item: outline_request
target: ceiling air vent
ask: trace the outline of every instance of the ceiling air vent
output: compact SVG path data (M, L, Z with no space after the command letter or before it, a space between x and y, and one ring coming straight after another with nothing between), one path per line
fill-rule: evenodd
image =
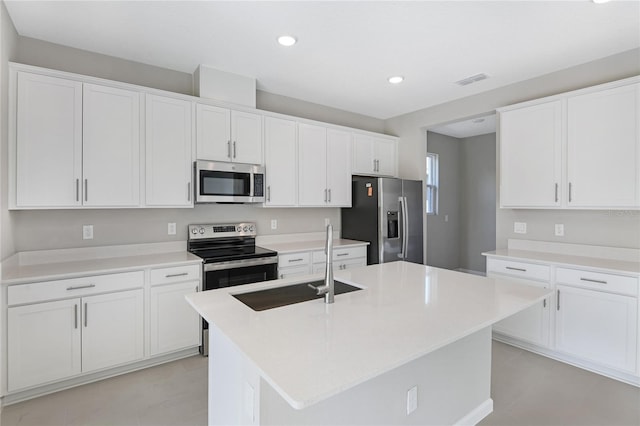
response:
M488 78L487 74L481 73L463 79L455 82L457 84L461 86L465 86Z

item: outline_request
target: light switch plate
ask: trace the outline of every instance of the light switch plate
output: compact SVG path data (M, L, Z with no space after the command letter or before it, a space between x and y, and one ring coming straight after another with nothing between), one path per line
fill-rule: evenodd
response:
M83 225L83 238L84 240L93 239L93 225Z
M514 222L514 233L522 234L526 234L527 232L527 223L523 222Z
M407 393L407 415L411 414L411 413L417 409L417 403L418 405L417 397L417 393L418 389L416 385L414 387L408 390Z
M329 218L325 218L324 221L324 223L325 227L329 225L330 224L330 220Z
M271 222L271 228L272 230L276 230L278 225L277 224L277 219L272 219Z
M555 224L555 236L564 236L564 225L562 224Z
M168 235L176 235L176 223L168 223L168 226L167 231Z

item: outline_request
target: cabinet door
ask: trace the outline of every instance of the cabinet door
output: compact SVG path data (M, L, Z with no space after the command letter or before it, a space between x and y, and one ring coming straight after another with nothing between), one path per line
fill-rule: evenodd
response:
M265 136L266 190L266 206L295 206L297 191L297 152L296 125L295 121L269 117L265 117Z
M298 145L298 201L300 206L327 206L327 155L326 128L318 126L306 124L298 124L298 130L299 134Z
M7 324L8 334L7 346L8 358L8 390L11 391L70 377L81 373L81 362L80 299L67 300L35 304L8 308L8 320Z
M500 112L500 207L558 207L562 196L560 192L561 174L562 110L560 100L507 111Z
M332 129L327 129L327 174L328 204L337 207L351 207L351 133Z
M232 139L232 160L236 162L254 164L263 164L262 131L262 115L237 111L232 111L231 117Z
M200 317L186 301L185 295L197 292L199 288L199 281L190 281L181 283L151 287L150 292L150 354L155 355L200 345Z
M80 194L80 180L82 176L82 84L78 82L26 73L19 71L17 79L17 92L16 203L17 207L71 207L81 205Z
M359 174L370 175L375 174L374 151L374 140L371 136L354 133L353 136L352 157L353 165L352 170L354 174Z
M524 341L545 347L549 347L550 318L551 308L551 302L548 297L544 301L511 316L493 325L493 330L502 334ZM539 282L528 280L522 280L509 277L509 281L524 285L528 285L545 288L548 288L548 283ZM489 273L486 276L493 277L500 277L500 275Z
M397 145L395 140L380 138L374 138L376 151L375 158L377 161L376 174L388 176L396 176L397 152L396 145Z
M304 266L289 267L283 268L279 268L278 275L280 279L293 277L298 276L302 276L310 274L310 269L309 265L302 265Z
M558 285L557 290L556 333L556 347L558 351L620 370L632 373L636 371L637 317L637 298L565 286Z
M572 207L640 207L640 106L640 84L636 84L568 98L567 104L568 182L570 186L567 204Z
M192 112L192 102L152 95L146 95L146 204L152 206L193 206L192 197Z
M83 91L83 200L84 206L139 206L139 175L140 171L139 160L139 94L131 91L89 84L84 84Z
M125 291L82 298L82 369L84 373L134 361L142 358L144 349L143 342L143 289Z
M227 109L207 105L199 104L196 107L196 158L202 160L231 161L231 126L230 128L231 112Z

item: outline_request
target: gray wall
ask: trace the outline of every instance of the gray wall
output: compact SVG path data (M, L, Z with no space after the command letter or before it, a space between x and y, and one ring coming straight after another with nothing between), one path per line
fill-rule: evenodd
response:
M481 252L494 250L496 245L496 133L460 139L460 178L461 182L460 201L460 268L468 270L486 272L486 262Z
M424 161L415 161L426 157L425 129L441 124L492 112L499 107L633 76L640 74L640 48L628 51L532 79L386 120L385 127L388 133L399 136L401 140L399 147L400 171L402 177L413 179L423 179L425 171ZM605 245L635 248L640 248L640 216L637 211L616 212L598 211L530 211L498 209L496 221L496 247L505 248L508 238L523 238L548 241L554 240L553 223L565 223L565 236L560 240L568 243ZM513 221L524 221L528 223L528 235L513 234Z
M246 205L205 205L190 209L72 210L26 211L6 211L6 181L7 177L6 156L3 156L2 179L4 187L1 216L6 227L14 231L2 234L2 259L18 251L181 240L186 240L186 227L189 223L216 222L243 220L257 221L259 235L319 232L324 231L324 221L327 217L334 225L336 231L340 231L340 210L336 208L300 209L269 209ZM6 69L6 60L103 78L187 94L192 94L192 75L67 47L29 38L19 37L13 29L13 36L6 39L12 47L11 54L3 57L2 66ZM373 131L383 131L384 121L295 99L257 91L257 105L260 109ZM82 240L82 227L85 223L94 225L94 240ZM167 236L167 226L168 222L177 222L177 236ZM8 145L6 131L3 126L2 150L5 154ZM270 230L270 219L278 219L278 230ZM3 106L7 104L6 90L2 94ZM2 16L12 25L6 13ZM5 42L5 33L3 29L3 47Z
M8 71L7 62L15 57L18 41L18 36L6 9L4 2L0 2L0 7L0 259L3 259L15 251L13 238L14 232L14 226L12 218L7 209L8 201L8 177L7 173L8 165L8 125Z
M460 194L461 187L460 160L460 146L459 139L437 133L427 132L427 152L438 154L439 158L439 175L438 214L427 216L426 237L428 241L426 259L427 265L449 269L455 269L460 267ZM448 221L444 220L448 215Z

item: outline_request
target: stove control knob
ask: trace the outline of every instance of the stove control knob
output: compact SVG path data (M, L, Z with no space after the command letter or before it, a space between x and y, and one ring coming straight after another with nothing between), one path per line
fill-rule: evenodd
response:
M246 226L244 226L243 229L244 232L247 232L248 231L248 227Z
M198 233L198 230L196 228L192 228L191 232L193 233L191 234L195 234L194 235Z
M205 230L202 226L200 229L199 227L199 232L200 234L204 234Z
M236 232L242 232L242 228L241 226L237 226Z
M250 231L253 232L255 231L255 226L253 225L252 224L249 228Z

